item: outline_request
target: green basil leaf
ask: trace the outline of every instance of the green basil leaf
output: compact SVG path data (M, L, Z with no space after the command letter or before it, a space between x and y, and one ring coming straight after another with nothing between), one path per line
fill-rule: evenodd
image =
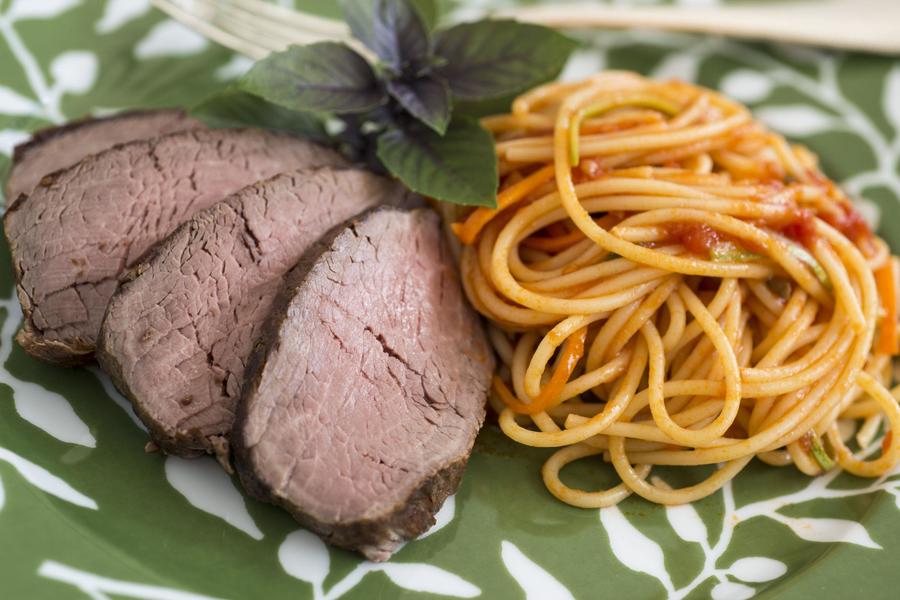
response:
M373 27L375 19L375 8L379 2L375 0L341 0L340 4L345 20L349 26L353 35L367 47L374 50L374 38ZM433 28L437 20L438 10L434 0L407 0L417 14L428 31Z
M498 185L497 162L491 135L472 120L454 118L443 137L419 123L404 129L395 129L384 132L377 138L377 157L388 170L414 191L433 198L458 204L496 207L496 193Z
M545 27L508 20L484 20L476 22L460 24L436 33L434 53L448 62L434 72L447 80L456 99L467 100L483 100L517 93L552 79L558 75L576 44L574 40Z
M448 85L442 80L426 76L410 81L394 80L387 82L386 87L389 94L393 97L413 116L441 135L445 133L451 114L451 96Z
M274 53L256 63L238 82L239 87L243 90L291 110L339 113L361 112L375 108L384 101L384 94L371 67L362 56L343 44L331 42L321 42L305 46L292 46L282 52Z
M454 98L454 113L466 117L479 118L491 115L510 112L512 103L519 94L519 92L485 100L463 100L458 97Z
M315 114L289 110L246 92L234 89L227 89L206 99L192 109L191 113L212 127L255 127L292 133L320 142L329 141L322 118Z

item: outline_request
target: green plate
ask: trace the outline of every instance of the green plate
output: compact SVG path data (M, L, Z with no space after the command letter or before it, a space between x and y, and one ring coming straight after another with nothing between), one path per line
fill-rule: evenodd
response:
M142 452L146 434L108 380L95 369L61 370L30 359L11 341L21 319L5 244L0 264L0 577L1 598L143 598L178 600L206 598L383 598L460 597L552 599L577 598L810 598L895 598L900 584L900 472L874 482L838 473L812 480L794 471L753 464L720 493L690 506L666 509L635 498L603 511L577 509L559 503L545 491L537 472L548 451L515 446L489 425L481 435L460 490L442 510L438 524L426 538L407 544L389 563L376 565L325 546L278 509L250 500L211 460L189 461ZM900 60L740 42L716 38L639 32L596 32L580 35L586 44L573 58L565 76L581 76L606 68L625 68L660 77L677 77L717 88L752 107L760 119L820 153L824 170L864 200L861 206L897 250L900 243ZM246 67L247 63L151 10L147 0L0 0L0 173L7 171L11 148L35 128L88 113L103 113L128 107L191 104ZM612 469L598 461L582 461L568 470L566 480L592 489L613 482ZM676 486L698 480L704 472L658 469L658 475Z

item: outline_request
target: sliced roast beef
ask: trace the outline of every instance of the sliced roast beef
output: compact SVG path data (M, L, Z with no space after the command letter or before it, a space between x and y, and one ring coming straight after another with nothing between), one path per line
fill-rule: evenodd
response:
M449 248L442 235L437 215L429 210L380 209L368 213L319 244L293 270L246 368L246 380L232 437L237 469L246 488L255 496L286 508L304 525L333 545L358 551L374 561L386 560L403 541L421 535L434 521L434 514L457 487L484 414L485 399L492 370L492 357L478 318L463 297Z
M400 184L365 171L324 167L280 175L248 187L193 217L157 246L150 259L136 267L133 280L123 283L110 302L98 342L98 360L127 397L150 430L155 442L167 452L188 456L214 451L227 466L227 443L247 359L283 280L305 251L334 226L370 207L381 204L412 201L412 197Z
M117 144L152 138L174 132L203 127L202 123L190 117L181 109L131 111L103 118L88 118L41 130L33 134L31 139L15 148L12 167L7 182L6 192L7 201L12 202L22 194L29 194L44 176L75 164L87 156L108 149Z
M3 218L17 280L17 289L25 319L17 340L31 355L60 364L77 364L90 358L108 300L116 288L120 274L136 263L152 245L194 214L251 183L297 167L344 164L343 158L324 148L292 137L256 130L194 130L121 145L89 157L70 168L44 178L30 196L20 196Z

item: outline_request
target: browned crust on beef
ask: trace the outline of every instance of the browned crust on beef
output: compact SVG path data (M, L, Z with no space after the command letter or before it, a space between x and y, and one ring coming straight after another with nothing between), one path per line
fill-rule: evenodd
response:
M427 531L435 522L434 516L446 499L458 489L475 440L474 435L471 443L462 456L423 478L420 484L406 497L378 517L337 523L325 523L308 514L285 498L276 497L256 475L254 462L241 430L248 417L250 399L256 396L268 357L278 352L282 343L279 331L293 298L299 289L303 287L320 257L329 250L337 237L349 227L353 228L369 214L377 211L398 209L389 207L378 207L366 211L331 230L314 246L307 251L291 273L287 282L275 302L260 339L255 345L246 367L243 391L238 407L231 436L231 448L235 466L244 487L255 498L281 507L286 510L303 526L314 532L331 545L360 553L377 563L386 560L401 542L414 539ZM481 420L476 425L480 428L484 415L482 411Z
M115 354L107 352L102 342L104 338L100 335L97 346L93 351L96 359L103 371L107 373L115 386L129 401L136 415L147 428L152 442L166 454L173 454L188 458L202 456L206 452L200 449L190 450L198 445L202 436L197 435L197 439L184 439L180 437L171 437L144 411L142 406L135 399L135 394L128 384L128 380L123 376L122 367ZM121 276L119 289L110 301L110 305L116 301L122 288L126 288L146 271L148 264L165 243L165 239L155 245L140 262ZM227 451L224 460L217 455L217 459L230 474L232 471ZM180 225L172 232L171 236L177 235L180 230L190 227L190 219Z
M12 157L13 170L16 164L28 159L31 153L46 143L55 139L79 130L95 126L99 124L108 124L144 116L168 114L176 118L188 119L189 115L184 109L173 107L154 109L138 109L128 110L104 117L95 117L87 115L60 125L50 126L34 131L28 140L15 146ZM9 177L4 188L10 208L15 204L24 200L27 194L21 194L13 199L8 198L10 191L9 184L12 178ZM198 123L194 127L202 127L202 123Z
M16 334L15 341L30 355L60 366L72 367L86 364L92 362L94 349L92 344L80 339L75 339L70 341L52 340L47 339L34 327L30 317L31 313L31 300L23 291L21 286L22 268L13 258L12 263L18 297L23 313L23 318L21 328ZM27 196L23 193L8 209L3 217L4 233L8 246L12 247L6 227L6 216L17 209ZM54 178L50 176L49 181Z
M46 127L33 132L29 140L18 145L14 148L13 161L17 162L25 158L27 154L38 146L50 140L89 125L93 125L100 121L108 123L154 113L169 112L179 116L187 116L187 112L180 108L163 108L159 109L142 109L128 110L105 117L95 117L88 115L60 125Z
M296 506L271 495L268 490L253 474L252 470L242 469L240 461L237 468L244 489L256 499L279 506L288 511L299 524L317 534L330 545L352 551L360 552L370 560L381 562L390 558L377 550L387 544L394 545L420 536L435 524L435 514L450 495L459 488L469 456L469 452L465 456L427 477L422 482L406 499L395 506L383 516L377 519L366 519L340 524L324 523L312 517ZM236 462L244 450L234 443L233 450Z
M94 360L95 344L80 339L68 340L49 340L34 325L31 317L32 311L32 301L23 290L22 281L23 271L16 259L9 233L8 221L11 215L21 209L29 195L22 193L7 207L2 219L4 236L10 249L17 293L23 314L22 326L15 336L16 342L31 356L59 366L72 367L88 364ZM92 122L90 117L61 126L49 128L36 132L35 137L43 136L44 140ZM44 187L53 186L57 179L70 170L77 167L79 163L45 175L37 185ZM94 161L100 155L94 154L84 158L81 162ZM117 149L129 143L112 145L109 150ZM16 147L16 156L19 155L21 145ZM23 146L28 146L31 142L26 142Z
M71 343L64 341L48 340L35 331L27 317L23 322L23 326L17 333L15 337L16 342L30 355L56 365L67 367L73 367L87 364L92 361L93 353L92 345L86 343L82 340L75 340Z
M73 336L62 339L49 339L33 320L33 300L24 293L23 276L23 268L17 259L17 246L10 237L10 221L12 217L24 209L29 196L23 193L9 206L3 217L4 232L11 252L19 299L22 306L24 321L22 328L16 339L29 354L47 362L64 366L73 366L92 362L95 348L93 340L83 339ZM177 131L154 139L141 139L115 144L96 154L89 155L77 163L45 176L35 189L52 188L64 177L78 169L90 169L96 162L125 148L155 148L169 140L201 135L202 129ZM251 129L230 129L227 134L237 136L258 131ZM297 139L292 136L270 132L265 134L283 140ZM333 156L336 162L343 165L343 159L339 159L338 155L327 149L321 148L322 153ZM94 285L118 278L121 274L90 282ZM214 135L208 131L205 135Z
M113 341L111 330L121 331L126 324L132 329L143 321L122 319L132 301L130 289L152 269L159 267L158 260L187 238L195 242L209 238L193 236L196 232L215 233L218 223L205 221L199 226L197 220L215 214L226 206L239 213L290 183L297 199L309 207L319 206L323 216L339 210L341 220L376 201L407 207L422 206L421 199L395 182L358 169L325 166L302 169L285 173L250 185L178 226L169 236L155 245L142 262L122 275L118 289L110 300L97 342L96 359L104 370L109 373L115 385L131 402L140 419L148 428L152 440L168 454L192 457L208 452L214 454L226 470L231 472L229 439L226 431L212 435L197 428L185 429L175 426L173 433L159 417L149 414L148 407L163 397L173 397L160 390L155 396L134 388L134 373L129 377L125 375L128 360L122 361L122 348ZM330 206L318 197L307 196L306 183L320 184L324 181L337 183L335 196L344 199L330 201ZM349 200L355 196L343 191L365 183L366 199ZM309 238L312 246L317 246L318 229L308 230L315 231ZM305 218L308 227L316 227L314 218ZM286 265L292 265L297 257L290 257ZM288 276L284 272L277 281ZM110 325L113 319L119 326ZM325 223L333 223L332 217ZM187 389L179 392L187 395Z

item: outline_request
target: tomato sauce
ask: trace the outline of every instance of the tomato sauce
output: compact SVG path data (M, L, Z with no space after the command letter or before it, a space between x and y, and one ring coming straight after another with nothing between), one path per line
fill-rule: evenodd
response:
M837 230L860 248L867 249L871 246L872 232L860 213L850 204L841 203L836 205L834 212L824 212L817 214L808 209L794 209L786 223L780 224L775 227L779 232L806 247L811 247L815 241L817 236L815 222L817 216Z
M672 240L683 245L690 253L706 256L708 256L713 248L724 240L724 236L708 225L703 223L687 222L682 223L674 223L665 227Z
M864 241L868 242L872 236L872 233L862 216L853 206L841 204L836 214L822 214L821 218L843 234L852 241L858 244Z
M782 234L806 247L812 247L815 241L816 237L815 215L812 211L804 209L796 209L791 212L791 217L786 224L779 228Z

